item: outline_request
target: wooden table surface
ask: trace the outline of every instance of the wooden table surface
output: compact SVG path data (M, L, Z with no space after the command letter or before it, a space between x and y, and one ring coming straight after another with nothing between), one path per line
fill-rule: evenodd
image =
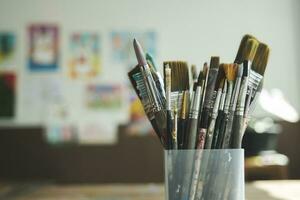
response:
M164 190L162 184L157 184L129 185L125 184L103 185L66 185L44 184L0 184L0 199L7 200L164 200ZM259 181L246 184L246 200L300 200L300 180L298 181Z

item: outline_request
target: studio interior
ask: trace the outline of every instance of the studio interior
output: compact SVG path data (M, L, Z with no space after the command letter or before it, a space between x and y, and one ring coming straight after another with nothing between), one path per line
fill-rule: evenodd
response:
M191 0L187 1L173 0L121 0L0 0L0 200L300 200L300 89L300 41L300 0Z

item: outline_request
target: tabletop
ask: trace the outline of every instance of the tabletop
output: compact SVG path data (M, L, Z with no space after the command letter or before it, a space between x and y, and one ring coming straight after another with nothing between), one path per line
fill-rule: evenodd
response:
M11 200L79 200L164 200L164 189L163 184L88 184L66 184L62 185L45 183L14 183L9 184L0 183L0 199ZM287 180L285 181L258 181L246 184L246 200L300 200L300 180Z

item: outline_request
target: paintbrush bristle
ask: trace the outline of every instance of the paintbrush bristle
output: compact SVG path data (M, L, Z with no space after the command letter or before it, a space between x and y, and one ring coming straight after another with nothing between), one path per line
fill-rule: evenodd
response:
M197 79L197 82L200 86L201 82L205 79L205 76L203 70L201 71L200 72Z
M207 77L209 68L207 62L205 62L203 66L203 71L202 69L204 77L206 77ZM204 79L205 79L206 78L204 78Z
M254 40L258 41L255 37L249 34L245 34L247 35L244 35L240 43L240 44L236 57L234 62L240 64L244 61L243 59L243 55L244 49L246 45L248 40L250 39L254 39Z
M243 61L247 60L248 61L253 61L256 51L258 47L259 43L257 40L252 39L248 39L245 47L243 52L242 59Z
M164 62L164 67L168 64L171 69L171 91L182 91L189 90L189 73L188 66L187 62L183 61L166 61L168 62Z
M219 88L223 88L225 79L225 77L224 64L220 64L218 72L218 74L215 86L215 90L218 90Z
M251 69L258 73L262 75L264 75L266 67L268 62L269 54L270 49L269 48L266 44L262 43L260 43L258 47L254 58L253 63L251 67Z
M193 82L194 81L198 80L197 79L197 70L196 65L191 65L191 70Z
M236 76L237 69L237 65L235 64L225 64L223 65L224 69L225 75L228 81L232 81L235 80Z
M210 62L210 69L217 68L219 67L219 64L220 58L216 56L212 56Z

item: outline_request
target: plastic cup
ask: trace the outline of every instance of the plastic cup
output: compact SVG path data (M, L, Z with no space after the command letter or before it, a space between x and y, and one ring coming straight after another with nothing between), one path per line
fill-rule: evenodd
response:
M244 174L244 149L208 149L206 150L165 150L165 174L166 200L244 200L245 196L244 187L245 187Z

